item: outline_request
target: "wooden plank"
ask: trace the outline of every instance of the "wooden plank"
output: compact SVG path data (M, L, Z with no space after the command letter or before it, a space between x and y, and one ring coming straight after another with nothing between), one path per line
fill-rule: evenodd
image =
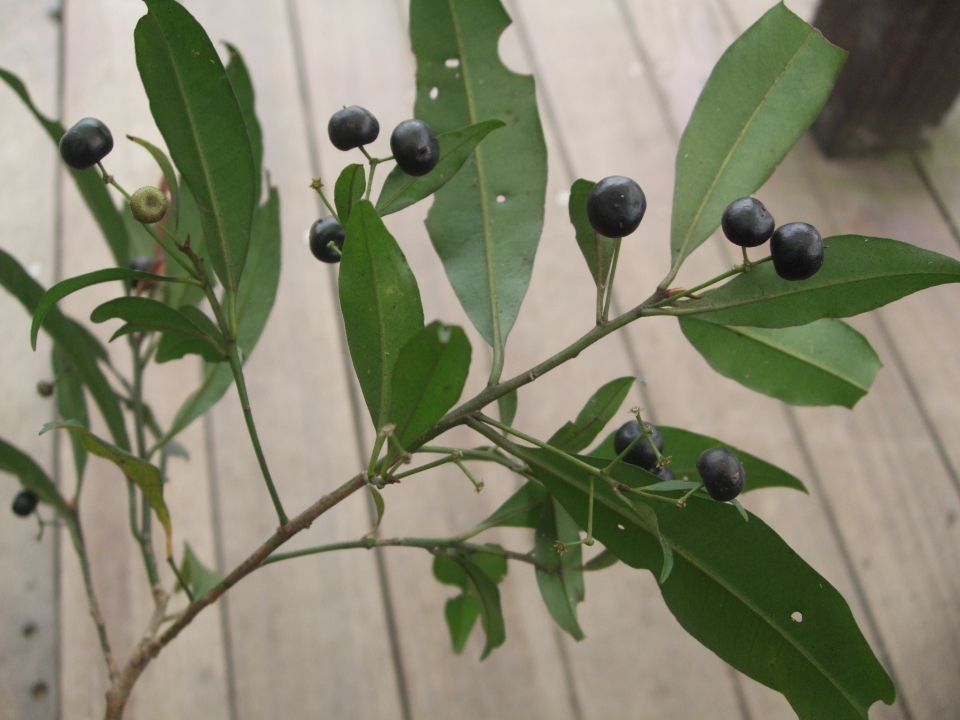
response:
M0 719L51 719L57 716L59 684L57 661L58 628L56 570L58 537L55 530L48 528L41 542L36 542L38 527L33 518L18 519L8 509L21 487L17 478L3 473L0 478L0 574L4 579L0 591ZM0 174L18 181L6 183L0 208L0 244L47 285L54 279L57 208L55 181L60 167L55 147L17 96L4 85L0 90L0 138ZM53 399L42 400L35 391L38 380L50 381L50 343L44 337L33 354L27 341L30 319L19 302L5 291L0 291L0 366L0 393L5 411L0 415L0 436L30 455L52 475L54 469L51 438L38 438L39 427L54 416ZM35 102L47 113L56 114L59 28L42 5L25 1L6 3L0 33L0 65L18 74L30 89ZM46 519L51 514L40 509Z

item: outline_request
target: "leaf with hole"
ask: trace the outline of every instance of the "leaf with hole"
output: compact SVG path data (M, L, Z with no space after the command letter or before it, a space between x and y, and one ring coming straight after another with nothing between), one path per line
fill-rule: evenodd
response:
M348 221L353 208L362 198L366 188L365 167L360 164L350 164L342 170L336 182L334 190L334 201L341 226L345 227Z
M687 123L677 153L671 232L671 243L673 271L719 227L723 211L732 200L752 195L767 179L816 118L827 99L846 58L846 52L834 46L781 2L768 11L728 47L713 69Z
M581 569L583 545L579 544L580 534L578 525L553 498L548 496L544 500L534 536L534 557L540 563L556 569L552 572L536 566L535 572L541 596L555 622L575 639L579 641L585 637L577 621L577 605L585 600L585 588L583 574ZM561 551L557 546L558 542L566 548Z
M588 447L617 412L636 379L632 377L622 377L605 384L590 398L574 422L568 422L555 433L548 441L550 445L569 452L577 453Z

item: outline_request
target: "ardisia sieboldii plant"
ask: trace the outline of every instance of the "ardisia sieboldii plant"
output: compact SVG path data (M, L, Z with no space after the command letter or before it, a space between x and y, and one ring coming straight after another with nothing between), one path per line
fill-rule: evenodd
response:
M483 658L506 641L498 588L510 561L532 565L547 609L562 629L581 640L577 609L584 596L584 574L619 562L654 573L669 608L688 632L737 670L782 693L803 720L864 718L874 701L894 702L894 687L857 626L845 600L762 521L738 504L739 493L775 486L804 490L801 480L720 440L634 418L596 443L636 380L627 376L602 384L577 417L543 440L514 427L517 391L633 321L676 317L686 337L718 372L790 403L853 406L873 380L880 363L865 338L839 319L868 311L926 287L960 280L960 262L895 240L848 235L825 238L806 222L777 226L772 213L752 196L819 114L846 56L780 3L746 31L720 58L692 113L677 154L668 274L658 286L635 296L632 310L609 317L620 247L642 222L647 200L635 180L619 176L574 182L569 199L570 242L577 241L596 286L596 323L573 344L512 378L501 378L507 341L529 283L543 223L547 158L532 78L511 73L499 60L496 42L510 21L499 0L410 0L410 34L418 65L415 116L394 126L390 158L370 157L365 147L379 135L379 122L368 109L347 106L329 119L329 140L339 150L363 153L366 163L347 165L332 188L319 177L311 182L330 212L310 228L310 251L323 262L339 264L339 299L350 353L376 435L367 465L332 492L290 515L272 480L246 392L243 369L263 330L277 290L280 265L279 196L262 169L262 142L249 76L239 53L231 46L226 68L202 27L176 0L145 0L147 12L135 26L136 62L166 151L132 136L157 162L163 183L128 194L107 169L114 138L101 121L85 117L68 130L39 113L16 75L0 71L54 141L113 252L116 266L66 280L44 291L8 253L0 251L0 283L33 314L32 344L42 329L51 337L60 420L43 427L68 431L77 473L73 492L55 486L36 461L0 440L0 468L19 477L24 489L13 499L13 514L62 523L78 555L110 682L105 718L119 719L136 679L199 613L262 565L333 550L404 545L430 551L436 578L463 591L445 607L454 650L461 651L478 618L486 638ZM202 565L166 509L162 472L178 433L217 402L235 384L278 529L252 555L222 577ZM371 492L381 518L399 479L454 463L476 483L465 460L497 463L526 481L488 520L449 538L358 538L284 554L284 543L356 491ZM128 658L115 657L93 589L79 511L83 476L88 452L115 463L130 482L132 536L139 546L155 604L153 619ZM493 352L489 383L476 397L461 399L472 351L463 328L424 320L417 280L381 218L432 196L426 228L466 314ZM205 360L205 378L167 427L161 427L143 396L143 375L152 366L190 354ZM132 354L133 376L122 374L97 338L56 306L67 295L98 283L113 283L119 295L93 310L91 322L123 321L110 340L123 338ZM687 289L672 285L682 264L721 224L728 239L743 249L743 263ZM535 529L533 550L473 542L498 525ZM440 434L463 424L476 432L478 447L452 448L429 445ZM103 417L110 441L90 432L89 396ZM371 197L376 169L393 164L375 201ZM599 542L605 550L584 565L583 548ZM751 259L747 251L770 240L770 255ZM165 533L159 556L153 535L154 516ZM177 579L164 584L164 561ZM795 623L794 612L816 621Z

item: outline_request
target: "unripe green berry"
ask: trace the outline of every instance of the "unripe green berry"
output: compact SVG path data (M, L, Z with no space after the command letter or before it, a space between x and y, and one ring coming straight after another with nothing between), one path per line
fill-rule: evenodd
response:
M145 186L134 192L130 200L130 208L134 219L143 224L151 224L161 221L167 211L168 203L166 195L157 188L150 186Z

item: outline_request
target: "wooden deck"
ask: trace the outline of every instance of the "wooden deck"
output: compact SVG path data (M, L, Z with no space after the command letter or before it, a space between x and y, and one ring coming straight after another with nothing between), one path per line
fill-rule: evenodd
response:
M251 576L193 624L144 674L128 709L128 719L473 718L776 720L795 717L783 698L733 671L683 632L665 607L652 576L619 566L592 577L580 617L588 638L579 644L558 632L541 603L532 571L515 565L502 588L508 641L483 664L478 630L461 657L451 654L442 605L451 592L431 578L429 554L409 549L331 554L279 564ZM600 383L627 373L645 377L646 387L629 398L660 421L723 438L797 473L812 491L766 490L745 501L842 592L900 692L895 707L875 706L870 718L908 720L960 719L960 287L943 285L852 321L874 344L885 364L871 393L854 409L792 409L714 374L668 319L639 322L521 392L517 426L543 437L574 413ZM250 390L268 458L287 508L301 508L357 471L371 440L365 414L358 421L331 270L312 260L303 237L320 210L307 184L317 174L331 180L352 157L333 151L326 139L326 118L341 105L362 104L387 128L412 114L414 68L402 0L187 0L214 40L228 39L241 49L253 74L269 169L282 197L283 275L271 322L248 366ZM673 160L680 131L714 62L735 36L765 10L773 0L513 0L507 5L515 21L500 43L508 65L536 76L551 163L545 228L528 297L508 344L507 375L521 371L580 335L593 321L593 289L568 224L564 193L575 178L625 174L640 181L650 207L640 230L623 247L616 302L626 308L645 296L667 270ZM0 719L101 718L106 681L72 549L52 531L37 544L35 524L16 522L3 510L0 529ZM129 132L159 142L134 65L132 30L144 7L130 0L67 0L61 23L37 0L0 0L0 64L24 78L41 108L70 122L91 114L106 121L118 142L107 166L128 189L157 181L149 155L121 138ZM804 138L759 195L779 221L809 220L826 235L843 231L895 237L960 258L960 111L955 110L927 150L915 156L828 163ZM11 91L0 87L0 244L48 283L109 265L108 252L48 140ZM206 562L231 568L272 531L275 523L233 391L222 403L180 436L192 459L172 461L168 493L178 544L187 539ZM123 658L145 626L150 605L143 569L127 529L125 489L115 469L91 458L82 510L98 589L115 646ZM27 342L29 319L12 297L0 292L0 433L70 482L72 462L36 431L54 412L33 388L50 375L48 343L32 355ZM480 496L453 471L421 476L387 492L383 534L450 535L485 516L517 486L514 478L482 468L487 487ZM420 281L426 315L467 327L476 357L467 392L483 387L490 357L457 303L423 228L424 205L388 218ZM299 545L354 538L369 530L370 509L359 495L316 523ZM162 365L149 381L149 400L167 421L199 376L196 363ZM709 242L691 258L679 282L714 274L734 261L727 243ZM67 311L81 318L113 291L105 286L69 298ZM505 529L490 538L526 550L529 533ZM10 503L16 481L1 475L0 502ZM791 0L788 5L809 19L816 0ZM464 431L449 442L473 443Z

